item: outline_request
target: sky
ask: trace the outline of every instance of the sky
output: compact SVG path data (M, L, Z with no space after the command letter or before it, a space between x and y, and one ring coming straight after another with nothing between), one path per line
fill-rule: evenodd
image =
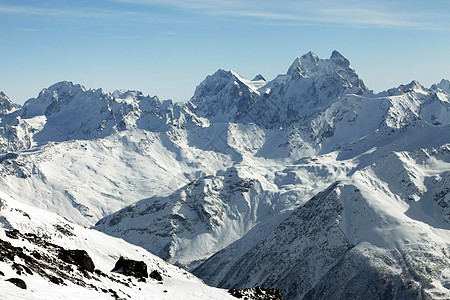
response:
M312 51L322 58L328 58L335 49L347 58L370 89L380 91L416 80L426 87L443 79L450 79L450 0L395 0L343 0L325 1L281 0L277 1L257 0L61 0L0 0L0 91L4 92L16 103L22 104L25 100L37 96L40 90L60 81L66 80L81 84L88 88L102 88L109 93L117 89L141 91L145 94L175 101L188 101L192 96L197 85L209 75L219 69L232 70L249 79L260 73L268 80L285 73L296 57Z

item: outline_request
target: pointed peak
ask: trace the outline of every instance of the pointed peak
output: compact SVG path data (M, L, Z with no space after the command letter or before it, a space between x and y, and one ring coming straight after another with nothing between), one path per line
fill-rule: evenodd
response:
M306 70L313 69L319 64L320 59L314 52L310 51L309 52L295 59L288 71L288 74L292 75L295 71L299 71L303 70L303 74Z
M311 51L296 59L295 60L289 69L287 74L294 78L320 78L324 76L331 76L336 78L340 81L343 81L343 85L348 89L353 88L358 88L363 92L368 90L362 81L358 76L348 60L337 51L335 49L331 55L330 59L320 59L315 53Z
M330 59L345 59L345 57L340 53L336 50L333 50L332 54L331 55Z
M344 68L351 68L349 60L347 59L341 54L338 51L334 50L331 55L330 60L335 63L335 64Z
M450 85L450 81L446 79L442 79L439 84L444 85L442 84Z
M0 115L4 115L14 111L18 109L19 107L11 101L11 100L4 92L0 91Z
M301 59L305 60L318 61L319 59L319 58L313 51L309 51L309 52L305 54L302 57L301 55Z
M398 90L405 93L413 91L422 91L425 89L417 80L413 80L408 84L404 85L400 85L398 88Z
M266 79L260 74L256 75L252 80L253 81L266 81Z
M235 72L230 70L218 69L214 74L207 76L210 77L208 76L217 77L231 77L229 76L234 75Z
M436 90L440 89L442 91L448 93L450 93L450 81L446 79L442 79L438 84L433 84L431 87L431 89Z
M0 91L0 101L2 102L6 101L11 102L10 98L2 91Z

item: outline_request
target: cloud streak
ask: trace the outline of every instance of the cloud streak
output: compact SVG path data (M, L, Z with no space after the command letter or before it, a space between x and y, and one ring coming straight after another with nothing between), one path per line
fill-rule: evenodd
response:
M134 12L120 12L112 10L96 9L69 9L47 8L42 8L26 6L0 5L0 13L26 15L44 16L53 17L61 17L84 18L107 18L116 17L125 14L137 14Z
M439 30L448 30L448 27L442 25L450 16L424 12L420 15L410 13L405 10L394 9L394 7L383 7L377 2L373 2L371 6L367 1L361 6L360 2L348 0L306 2L302 1L285 0L282 3L264 0L249 0L245 1L224 0L220 1L216 0L143 0L111 0L117 2L138 5L171 7L204 15L220 16L232 18L245 18L271 22L290 22L294 25L299 23L336 24L357 27L378 27L408 29Z
M127 9L79 8L47 8L11 5L0 5L0 14L13 14L69 18L87 18L91 19L120 18L139 19L154 22L179 22L187 17L187 13L209 17L218 17L247 22L257 21L267 24L302 25L336 25L353 27L406 29L423 30L450 30L446 20L450 19L449 15L426 12L420 14L415 14L405 11L379 5L373 5L357 6L359 2L350 0L320 1L310 2L287 0L280 4L272 1L258 0L236 1L232 0L127 0L110 0L110 3L127 4ZM163 7L182 11L184 15L172 15L169 11L164 14L152 11L152 9Z

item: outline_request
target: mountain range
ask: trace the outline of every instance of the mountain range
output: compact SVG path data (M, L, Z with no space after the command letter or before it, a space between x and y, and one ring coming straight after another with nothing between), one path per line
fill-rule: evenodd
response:
M0 93L0 191L24 205L58 214L73 226L93 227L89 232L101 231L141 247L171 263L184 268L210 285L226 289L241 289L258 286L280 289L285 299L449 299L450 291L450 82L445 79L427 89L416 81L378 93L371 91L359 77L348 60L336 51L327 59L320 59L312 51L296 59L285 73L268 82L261 74L249 81L233 71L219 70L200 83L189 102L178 103L144 95L137 91L117 91L110 93L67 82L54 84L20 106L13 103L4 93ZM25 224L12 227L34 228L28 219ZM0 221L9 231L9 222Z

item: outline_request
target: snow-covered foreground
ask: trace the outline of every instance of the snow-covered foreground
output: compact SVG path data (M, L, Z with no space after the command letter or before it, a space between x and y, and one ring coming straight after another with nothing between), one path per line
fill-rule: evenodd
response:
M0 238L3 242L8 242L14 247L22 248L24 254L14 256L12 260L2 255L0 262L0 298L5 299L110 299L115 295L121 298L142 299L235 299L224 290L208 287L197 278L183 270L169 264L139 247L130 244L120 239L114 238L94 230L85 228L69 222L56 214L23 204L0 192ZM156 270L162 275L162 282L148 277L145 283L133 277L111 272L116 262L120 256L146 262L149 272ZM82 271L71 264L58 261L58 257L50 243L68 249L76 249L85 250L94 262L96 271L92 273ZM21 289L5 279L20 278L26 283L27 289ZM45 276L32 269L32 261L39 264L40 272L44 272ZM19 231L18 235L10 234L14 228ZM54 278L61 279L61 283L56 283ZM57 270L52 270L51 266L58 266ZM25 270L28 265L30 273Z
M228 288L257 286L280 288L288 299L345 297L376 298L450 298L449 270L450 178L450 82L446 80L427 88L414 81L375 95L366 87L346 58L334 51L329 59L321 59L311 52L296 59L286 73L268 82L261 75L250 81L233 71L220 70L209 76L198 86L192 99L184 104L172 103L134 91L108 93L67 82L56 83L19 107L0 93L0 190L25 203L51 211L79 225L89 226L142 247L168 261L192 271L209 284Z

